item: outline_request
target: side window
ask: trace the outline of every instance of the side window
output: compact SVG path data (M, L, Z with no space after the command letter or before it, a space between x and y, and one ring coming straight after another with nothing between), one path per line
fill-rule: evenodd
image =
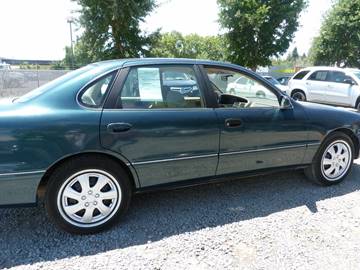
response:
M90 107L95 107L93 108L99 107L103 104L104 100L113 80L114 80L116 73L117 72L113 72L109 74L108 74L89 85L86 89L82 91L82 93L80 97L80 102L84 105Z
M293 80L301 80L310 72L308 71L300 71L300 72L296 74L293 78Z
M121 108L134 109L146 109L169 108L196 108L204 106L203 97L199 88L195 73L192 67L184 66L155 66L153 67L140 67L131 69L124 84L118 104L121 104Z
M308 80L322 81L326 81L328 76L328 72L326 71L315 71L315 72L311 74Z
M248 108L271 107L279 107L279 102L277 96L269 89L263 85L259 82L249 77L242 73L231 70L216 68L209 67L205 69L207 73L208 77L212 84L213 90L219 97L223 94L227 94L234 95L240 98L239 101L233 104L221 104L221 98L219 103L219 105L225 107L232 106L230 107Z
M353 80L348 76L344 74L346 73L338 71L333 71L332 70L331 75L330 81L338 83L344 83L344 82L346 79Z

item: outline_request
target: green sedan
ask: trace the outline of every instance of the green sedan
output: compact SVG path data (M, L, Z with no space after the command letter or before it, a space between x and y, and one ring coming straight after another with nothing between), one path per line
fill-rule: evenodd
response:
M0 206L20 206L36 204L38 197L44 194L45 206L51 220L61 228L71 233L95 233L110 227L122 218L129 206L132 196L137 193L158 189L181 187L223 180L286 169L304 169L309 178L323 185L337 184L345 178L351 169L353 160L359 156L360 117L357 113L322 105L294 101L265 79L242 67L226 63L185 59L126 59L95 63L69 73L7 104L0 107ZM235 93L227 93L228 86L239 80L248 81L251 86Z

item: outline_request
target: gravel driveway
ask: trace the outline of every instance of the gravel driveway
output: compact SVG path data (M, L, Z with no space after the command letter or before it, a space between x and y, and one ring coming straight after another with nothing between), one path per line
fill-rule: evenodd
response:
M129 212L123 222L111 230L98 235L86 236L74 236L58 231L47 219L43 206L35 208L0 209L0 268L31 269L235 269L360 269L360 160L357 160L353 170L344 183L333 187L319 187L307 182L301 172L290 172L180 190L146 194L135 197Z

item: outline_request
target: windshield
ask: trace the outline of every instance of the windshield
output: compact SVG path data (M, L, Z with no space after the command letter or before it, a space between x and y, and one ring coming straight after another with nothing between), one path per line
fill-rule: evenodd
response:
M20 103L28 101L34 98L39 96L49 90L60 85L65 82L84 73L92 68L90 65L84 67L68 73L60 77L41 86L14 100L15 103Z

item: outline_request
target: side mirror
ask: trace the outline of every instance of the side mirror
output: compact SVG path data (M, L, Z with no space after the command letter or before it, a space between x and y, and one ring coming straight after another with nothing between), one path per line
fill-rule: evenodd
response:
M287 96L283 95L281 98L280 103L280 109L284 110L288 109L292 109L293 108L290 98Z
M351 85L354 85L355 83L352 79L348 78L344 79L343 83Z

